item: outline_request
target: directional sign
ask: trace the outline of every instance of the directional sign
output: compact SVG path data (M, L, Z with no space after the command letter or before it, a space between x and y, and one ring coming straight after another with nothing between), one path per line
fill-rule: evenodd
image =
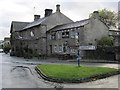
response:
M90 45L88 46L79 46L79 49L82 50L96 50L96 46Z

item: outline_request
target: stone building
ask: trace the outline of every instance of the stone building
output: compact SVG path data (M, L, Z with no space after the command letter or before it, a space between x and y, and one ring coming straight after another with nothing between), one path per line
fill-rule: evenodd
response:
M11 39L12 47L14 52L20 51L23 53L21 54L27 53L26 50L26 49L30 49L33 51L30 53L34 54L45 55L51 56L50 55L58 54L62 54L66 53L70 54L75 55L77 50L79 46L96 46L98 40L102 39L100 38L109 35L109 30L108 26L101 21L98 14L99 13L98 11L94 11L93 16L90 18L79 21L74 22L69 18L62 13L60 11L60 5L56 5L56 12L52 13L52 9L45 9L45 13L44 17L41 18L40 15L34 15L34 21L32 22L17 22L13 21L11 25L11 31L10 29L11 35Z
M79 21L66 24L64 24L56 26L48 31L47 32L48 41L47 42L48 55L55 54L65 53L72 54L76 54L77 51L79 46L95 46L97 45L97 41L101 39L102 37L107 36L108 36L109 32L108 26L106 26L99 18L98 13L99 12L95 11L94 10L93 17L91 17L91 18Z
M10 37L5 37L4 40L4 44L10 44Z
M14 32L14 28L12 28L13 27L15 26L13 24L15 23L12 23L11 28L11 42L15 44L13 44L12 45L14 49L15 47L15 51L17 49L24 50L24 48L28 48L32 49L33 52L38 54L38 53L43 55L46 54L47 54L47 46L46 41L47 43L46 38L47 38L46 35L46 31L47 31L56 26L59 25L74 22L62 13L60 11L60 5L56 5L56 12L54 13L52 13L52 9L45 9L45 13L44 17L41 18L40 15L36 15L34 16L34 20L35 21L31 22L23 27L19 28L21 29L19 30L20 29L16 30L18 32L12 33ZM12 36L16 36L15 35L17 34L17 36L15 37ZM15 46L16 43L17 45L17 48L16 45ZM17 43L15 42L18 42L18 45Z
M109 35L114 37L114 45L116 49L115 52L116 56L116 60L120 60L120 30L110 29L109 31Z
M22 22L16 21L12 21L10 31L11 34L10 39L11 44L12 48L12 52L13 50L14 52L18 51L18 48L20 48L21 38L19 35L20 35L20 31L30 22Z

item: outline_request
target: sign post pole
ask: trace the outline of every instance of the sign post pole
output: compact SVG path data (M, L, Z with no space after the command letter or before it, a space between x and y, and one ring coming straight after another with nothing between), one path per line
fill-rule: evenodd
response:
M78 68L80 65L80 61L81 57L80 54L80 50L78 50L77 54L77 58Z

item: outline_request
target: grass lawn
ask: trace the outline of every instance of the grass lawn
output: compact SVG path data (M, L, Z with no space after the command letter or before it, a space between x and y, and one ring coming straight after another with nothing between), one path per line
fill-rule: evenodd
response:
M37 68L39 69L45 74L50 77L56 78L67 79L75 79L88 77L90 76L103 74L116 71L119 69L109 68L98 67L94 67L80 66L80 67L73 65L66 65L52 64L44 64L42 65L38 65Z

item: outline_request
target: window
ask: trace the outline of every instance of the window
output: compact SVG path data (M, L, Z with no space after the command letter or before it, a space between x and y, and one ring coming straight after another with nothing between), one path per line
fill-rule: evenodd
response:
M36 40L34 44L38 44L38 42Z
M75 38L78 39L79 37L79 33L77 31L75 34Z
M90 45L94 45L92 43L88 43Z
M71 49L71 53L75 53L75 49Z
M66 32L62 32L62 38L69 38L69 32L67 30Z
M30 35L32 37L34 37L34 34L31 30Z
M51 39L54 40L56 39L56 37L55 33L51 35Z
M52 39L50 34L49 37L50 41Z
M60 32L57 33L58 39L62 38L60 36Z
M62 45L59 45L59 52L62 52Z
M71 34L71 38L73 38L78 39L79 37L79 32L72 31Z
M119 32L116 32L117 35L119 35Z
M75 32L73 30L71 33L71 38L75 38Z
M57 52L57 45L55 45L54 48L54 52Z

